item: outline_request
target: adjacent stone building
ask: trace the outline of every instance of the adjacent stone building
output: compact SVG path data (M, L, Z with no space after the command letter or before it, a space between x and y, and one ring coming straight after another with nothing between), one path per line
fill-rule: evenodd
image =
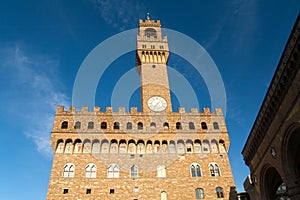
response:
M151 20L148 16L147 20L139 20L139 32L137 36L136 65L141 82L141 96L142 112L138 112L136 107L131 107L129 112L125 112L125 108L119 108L118 112L113 112L112 107L107 107L105 111L101 111L99 107L94 107L92 112L86 107L82 107L79 112L74 106L66 110L62 105L57 107L51 138L51 144L54 152L54 156L48 191L47 200L70 199L74 200L85 199L140 199L159 200L174 199L235 199L235 186L228 156L230 142L222 111L219 107L212 111L206 107L200 112L196 108L187 113L183 107L173 112L167 70L167 64L169 53L167 37L162 35L160 20Z
M242 152L246 164L249 166L251 175L246 180L244 184L245 189L249 194L251 199L271 200L276 199L285 200L283 199L300 200L300 69L300 16L298 16L283 53L269 88L259 112Z

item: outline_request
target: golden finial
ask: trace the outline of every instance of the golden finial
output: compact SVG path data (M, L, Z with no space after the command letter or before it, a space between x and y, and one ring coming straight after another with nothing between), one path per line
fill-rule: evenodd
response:
M147 20L150 20L150 13L148 11L147 16Z

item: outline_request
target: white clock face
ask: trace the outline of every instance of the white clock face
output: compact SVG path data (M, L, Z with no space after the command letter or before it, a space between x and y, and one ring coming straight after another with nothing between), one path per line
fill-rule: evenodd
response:
M152 96L154 97L149 98L148 102L148 106L152 111L161 112L159 111L164 111L166 109L167 105L167 103L165 99L161 97L157 96Z

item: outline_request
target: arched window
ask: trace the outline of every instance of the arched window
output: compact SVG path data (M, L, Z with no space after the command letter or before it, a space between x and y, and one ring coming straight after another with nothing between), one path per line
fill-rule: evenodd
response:
M112 140L110 144L110 153L115 154L119 153L118 152L118 144L116 140Z
M201 170L199 165L196 165L196 173L199 178L201 175Z
M152 129L156 128L156 124L153 122L150 123L150 128L152 128Z
M204 140L203 143L203 153L209 153L210 151L210 145L208 140Z
M160 141L156 140L154 143L154 153L159 153L161 149L160 146Z
M226 149L224 140L219 140L219 145L220 153L226 153Z
M120 140L119 145L119 153L123 154L126 153L127 153L127 147L126 140Z
M166 177L166 169L164 165L161 165L157 166L157 177L164 178L162 177Z
M101 146L101 153L104 154L109 153L109 145L108 140L104 139L103 141L102 139Z
M80 129L81 127L81 122L77 121L75 124L74 129Z
M110 164L108 167L108 173L107 177L110 178L119 178L119 168L117 164Z
M153 153L152 141L148 140L146 144L146 153Z
M68 127L68 123L69 122L66 121L62 122L61 128L63 129L67 129Z
M120 129L120 126L119 122L114 122L114 127L112 128L116 129Z
M194 177L201 177L201 172L200 165L197 163L192 163L190 167L191 176Z
M93 139L92 146L92 152L93 154L97 154L100 153L100 144L99 140L95 139L94 141Z
M144 154L145 152L145 148L144 141L143 140L139 140L137 143L136 152L138 154Z
M196 199L204 199L204 190L201 188L196 188L195 191L196 195Z
M75 145L74 149L74 153L82 153L82 145L83 145L81 140L80 139L76 139L74 143Z
M66 139L66 143L65 152L63 153L70 154L73 152L73 143L71 139L68 139L67 141Z
M101 122L101 127L100 125L101 129L107 129L107 122Z
M199 153L201 152L201 141L198 139L194 141L194 152Z
M219 126L217 122L213 122L213 125L214 129L219 129Z
M207 124L205 122L201 122L201 127L203 130L207 130Z
M210 163L209 168L211 176L220 176L220 172L218 164L214 163Z
M164 129L169 129L169 123L168 122L164 122L163 125Z
M196 177L196 170L194 165L191 165L190 168L191 173L192 177Z
M161 149L163 153L167 153L168 151L168 143L165 139L163 142L162 140L162 144Z
M68 163L64 166L63 171L63 177L66 178L73 178L74 176L75 167L74 164L70 163Z
M193 152L193 148L192 141L191 140L187 140L186 143L186 152L188 153L192 153Z
M189 128L190 130L194 130L195 128L195 126L193 122L189 122Z
M137 178L138 174L138 167L134 165L130 167L130 177L133 178Z
M213 164L210 164L209 167L209 169L211 176L215 176L215 173Z
M129 140L128 143L128 153L131 154L136 154L136 145L134 140Z
M91 151L91 145L92 147L91 142L89 139L85 139L83 142L83 153L90 153Z
M85 169L85 177L88 178L96 178L96 165L92 163L91 163L87 165Z
M164 191L162 191L161 194L161 200L167 200L167 193Z
M217 198L224 198L223 188L219 187L217 187L216 190Z
M137 127L138 125L138 130L142 130L143 128L143 123L142 122L138 122Z
M90 121L92 122L88 122L88 129L94 129L94 122Z
M130 122L128 122L126 128L127 126L127 129L131 130L132 128L132 123Z
M215 174L216 176L220 176L220 172L218 164L215 164L214 168L215 170Z
M181 130L182 128L182 126L180 122L177 122L176 124L176 128L177 130Z
M62 139L61 139L57 141L56 153L63 153L64 149L64 143Z
M218 147L218 143L214 138L211 142L211 149L212 153L218 153L219 152Z
M180 141L177 141L177 153L180 154L184 154L185 153L185 149L184 142L182 140L178 140Z
M169 152L172 153L176 153L175 141L170 141L169 146Z

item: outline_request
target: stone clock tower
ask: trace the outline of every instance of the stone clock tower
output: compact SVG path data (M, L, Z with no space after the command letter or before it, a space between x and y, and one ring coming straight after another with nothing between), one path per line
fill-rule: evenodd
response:
M54 155L47 196L46 200L114 200L118 199L135 200L151 200L220 199L233 200L235 188L228 156L230 142L222 110L217 108L211 112L208 107L199 112L197 107L187 111L183 108L179 108L173 111L171 102L167 68L169 53L167 37L162 35L160 20L151 20L148 15L146 20L139 20L139 31L137 37L136 62L137 71L140 76L142 111L138 112L137 107L131 107L128 112L122 107L115 109L108 106L104 112L97 105L93 108L84 107L80 109L73 106L66 110L63 105L57 107L56 113L52 130L51 143Z
M150 19L149 15L145 21L141 20L139 22L139 32L137 38L137 70L140 76L141 84L141 93L142 111L147 113L150 112L165 112L169 113L172 112L172 108L170 96L170 90L169 86L167 68L167 64L169 53L167 37L162 35L161 28L161 24L159 20L155 21Z

